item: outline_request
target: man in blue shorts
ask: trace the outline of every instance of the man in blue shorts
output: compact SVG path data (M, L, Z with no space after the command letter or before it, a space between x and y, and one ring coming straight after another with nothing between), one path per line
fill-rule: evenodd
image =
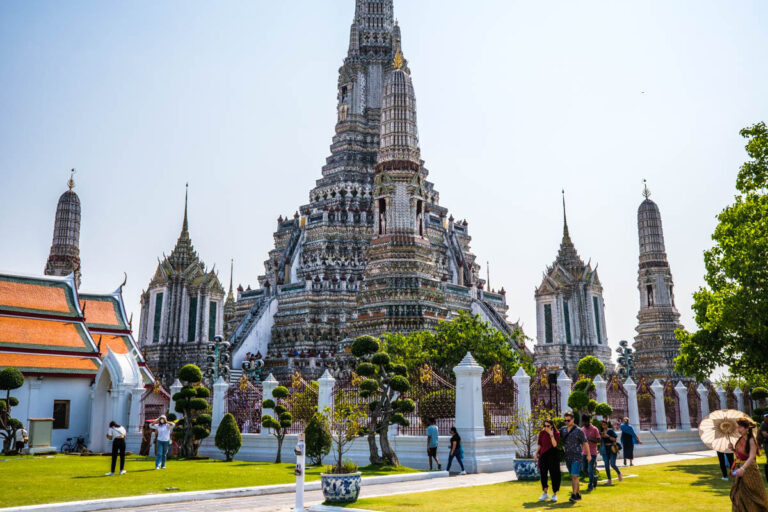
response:
M585 435L582 429L578 428L574 420L574 414L570 411L563 414L566 424L560 431L560 441L564 448L565 461L567 468L571 476L572 486L572 493L569 500L572 504L582 499L579 490L579 477L581 469L582 454L586 454L587 463L591 463L591 452Z
M428 418L428 426L426 430L427 438L427 452L429 459L430 472L433 467L433 458L437 466L437 470L441 470L441 465L437 455L439 431L434 418Z

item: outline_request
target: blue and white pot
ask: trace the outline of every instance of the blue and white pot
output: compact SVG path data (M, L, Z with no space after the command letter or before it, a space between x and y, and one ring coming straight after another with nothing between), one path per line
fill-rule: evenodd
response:
M513 466L519 481L535 481L540 479L539 464L532 459L515 459L513 462Z
M321 479L322 491L326 502L338 504L341 503L351 503L357 501L361 485L361 472L347 474L322 474Z

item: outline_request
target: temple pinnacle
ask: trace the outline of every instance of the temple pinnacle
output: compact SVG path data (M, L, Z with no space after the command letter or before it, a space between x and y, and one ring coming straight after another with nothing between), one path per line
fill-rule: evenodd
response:
M233 259L231 259L231 268L230 277L229 292L229 296L232 296L233 294Z
M563 212L563 220L564 224L563 233L564 238L569 237L569 232L568 228L566 211L565 196L564 189L560 192L562 192Z
M75 185L74 178L75 169L73 168L72 167L70 177L67 183L70 191L71 190L73 189Z
M647 186L647 180L645 179L643 179L644 187L643 196L647 199L649 199L651 194Z
M186 234L188 237L188 216L187 212L188 206L188 183L186 183L185 188L185 199L184 214L182 230L181 236L183 237Z

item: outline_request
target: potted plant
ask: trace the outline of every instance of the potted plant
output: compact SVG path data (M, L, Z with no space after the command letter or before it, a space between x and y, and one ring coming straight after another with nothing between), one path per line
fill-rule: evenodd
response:
M350 503L357 501L361 485L361 475L355 463L344 459L344 455L350 448L355 439L366 434L365 423L367 416L363 408L365 404L345 404L336 406L332 412L326 408L325 412L330 418L330 431L332 439L334 462L333 466L328 466L325 473L321 474L321 485L324 497L327 503L333 504Z
M538 407L530 412L515 412L508 424L508 433L517 448L516 457L513 464L518 480L525 481L539 480L540 476L538 465L534 459L534 454L536 450L539 432L541 431L545 419L554 417L554 413Z

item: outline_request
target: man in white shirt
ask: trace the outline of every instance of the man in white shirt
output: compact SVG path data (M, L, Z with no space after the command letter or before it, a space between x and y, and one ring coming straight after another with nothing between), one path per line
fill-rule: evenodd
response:
M28 434L26 430L22 426L16 430L15 437L15 449L18 454L21 454L25 446L28 441Z
M105 475L110 476L114 475L117 456L120 455L120 475L127 473L124 469L125 460L126 444L125 442L126 432L125 428L113 421L110 423L106 438L112 441L111 471Z
M175 425L174 423L167 420L165 415L162 415L150 424L150 428L157 431L156 465L156 470L161 469L165 469L168 451L170 446L171 434Z

